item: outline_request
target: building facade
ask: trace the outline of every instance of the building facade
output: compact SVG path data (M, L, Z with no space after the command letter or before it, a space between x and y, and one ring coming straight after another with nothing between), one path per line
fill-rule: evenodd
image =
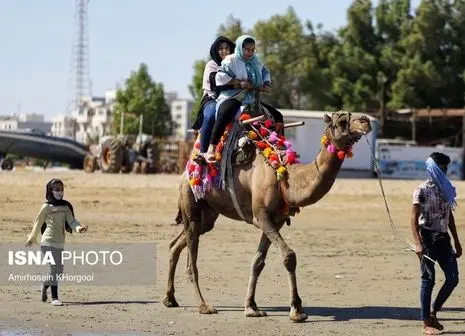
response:
M76 128L76 122L74 118L72 117L60 115L52 119L51 136L62 137L72 139L74 139L74 136Z
M192 113L194 102L190 100L184 99L178 99L171 102L171 117L174 124L172 137L176 140L180 140L182 141L187 140L190 136L188 132L193 122Z
M31 131L43 133L48 135L51 131L52 126L52 122L44 122L44 115L32 114L23 114L19 116L14 115L8 116L0 116L0 130L12 130Z

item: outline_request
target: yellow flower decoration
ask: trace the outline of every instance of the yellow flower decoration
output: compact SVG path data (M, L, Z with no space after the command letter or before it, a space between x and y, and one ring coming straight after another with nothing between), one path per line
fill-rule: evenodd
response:
M287 171L285 167L284 166L280 166L277 170L276 172L277 178L278 180L282 180L285 176L286 171Z
M284 174L286 172L286 168L284 166L280 166L277 170L277 173L280 174Z
M249 131L248 133L248 137L253 140L255 140L257 138L257 134L253 131Z
M263 150L263 155L267 158L269 158L270 154L271 156L272 150L270 147L268 147Z

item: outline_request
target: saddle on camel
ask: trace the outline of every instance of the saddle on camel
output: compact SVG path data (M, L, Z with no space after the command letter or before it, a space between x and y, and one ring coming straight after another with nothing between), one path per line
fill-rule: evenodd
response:
M278 126L271 113L260 101L260 90L255 90L255 104L241 106L234 119L226 128L216 149L216 163L208 163L204 160L198 161L201 134L198 134L185 169L194 196L197 201L204 198L206 193L214 189L228 189L237 211L241 213L234 191L232 167L243 166L254 160L257 154L262 155L265 162L274 169L278 181L285 178L287 171L286 166L299 163L299 155L292 147L292 143L285 138L282 131ZM288 127L304 125L304 121L285 125ZM298 212L298 208L293 208L293 213Z

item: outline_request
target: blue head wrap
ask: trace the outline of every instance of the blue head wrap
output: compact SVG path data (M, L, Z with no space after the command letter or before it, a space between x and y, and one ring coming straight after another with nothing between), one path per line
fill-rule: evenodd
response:
M457 205L455 201L456 193L455 187L451 183L447 177L432 158L430 156L426 161L427 171L430 176L436 185L438 185L444 197L449 204L454 209Z
M243 44L246 39L252 39L255 44L255 39L248 35L241 35L236 41L236 45L234 53L236 54L239 59L245 63L249 80L250 80L255 88L260 88L263 84L263 79L261 69L262 63L258 56L255 54L248 60L245 59L243 53Z

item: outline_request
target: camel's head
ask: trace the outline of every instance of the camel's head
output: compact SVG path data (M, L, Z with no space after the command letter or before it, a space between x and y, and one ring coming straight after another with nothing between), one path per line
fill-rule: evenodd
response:
M372 131L370 120L366 115L342 111L331 114L331 115L325 114L324 121L327 125L325 134L335 147L339 149L348 148L350 147L362 137L362 135L367 134Z

